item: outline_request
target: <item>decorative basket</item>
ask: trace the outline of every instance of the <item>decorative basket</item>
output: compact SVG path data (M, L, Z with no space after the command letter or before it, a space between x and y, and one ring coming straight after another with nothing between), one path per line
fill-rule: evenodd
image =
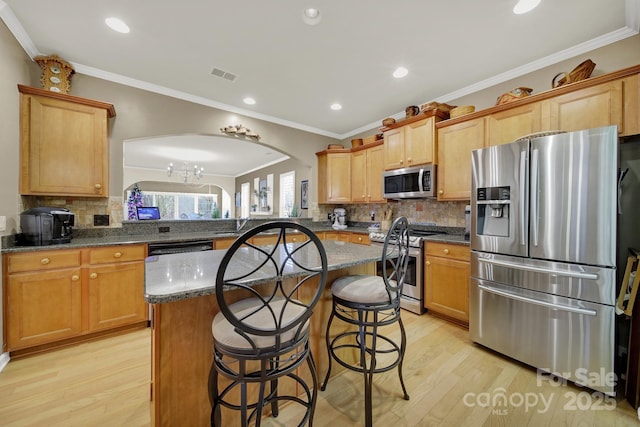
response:
M596 65L594 62L589 59L587 59L576 67L570 73L562 72L556 75L552 80L552 89L566 84L572 83L586 79L590 77Z
M358 139L353 139L351 140L352 148L358 147L363 145L363 139L361 138L356 138Z
M424 113L425 112L432 110L438 110L444 112L450 112L451 108L452 109L457 107L444 103L440 103L433 101L435 102L431 102L427 103L421 105L421 109Z
M397 121L393 118L386 118L382 120L382 125L384 126L388 126L393 124Z
M525 97L529 96L533 90L533 89L525 87L518 87L509 92L502 95L497 99L496 105L500 105Z
M366 145L374 142L377 140L377 136L379 135L373 135L363 138L363 144Z
M344 149L344 146L339 144L329 144L327 149L330 150L340 149Z
M417 106L409 106L405 108L406 118L409 118L418 115L420 112L420 108Z
M459 106L461 107L457 107L450 110L450 118L454 118L471 113L475 111L475 106Z

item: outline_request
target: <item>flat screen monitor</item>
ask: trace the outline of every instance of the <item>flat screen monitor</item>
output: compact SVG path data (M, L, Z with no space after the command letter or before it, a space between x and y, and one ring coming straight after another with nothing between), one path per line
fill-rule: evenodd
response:
M138 220L159 220L160 216L159 207L141 207L136 207L137 216Z

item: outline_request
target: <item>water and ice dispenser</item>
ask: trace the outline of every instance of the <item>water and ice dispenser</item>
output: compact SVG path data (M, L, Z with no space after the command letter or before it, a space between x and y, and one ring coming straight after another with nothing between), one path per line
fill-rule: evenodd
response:
M478 235L482 235L501 236L508 237L509 233L511 216L511 195L510 186L503 186L501 187L489 187L477 188L476 201L476 231Z

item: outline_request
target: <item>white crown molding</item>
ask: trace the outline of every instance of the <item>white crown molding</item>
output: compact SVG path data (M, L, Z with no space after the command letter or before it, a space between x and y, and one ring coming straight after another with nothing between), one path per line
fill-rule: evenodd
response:
M640 0L626 0L625 6L626 26L620 29L532 62L441 96L430 101L447 102L468 95L554 64L559 62L638 34L640 30ZM342 140L365 131L380 127L381 120L360 127L344 134L335 133L225 104L206 98L194 95L124 76L76 63L72 63L76 72L109 81L218 109L332 138ZM6 2L0 0L0 16L27 54L32 58L41 54L36 47ZM389 117L400 119L404 117L405 112L399 112Z
M77 63L71 62L76 72L90 76L140 89L203 105L246 116L289 127L337 139L341 136L335 133L282 119L229 105L206 98L190 94L158 85L109 72Z
M582 54L638 34L638 31L628 27L624 27L617 30L558 52L500 74L438 97L431 101L441 102L445 103L471 94L535 71ZM366 125L340 136L343 140L349 137L381 126L381 120L376 122ZM627 7L630 3L634 3L640 12L640 0L627 0ZM405 112L400 112L390 116L396 119L405 117Z

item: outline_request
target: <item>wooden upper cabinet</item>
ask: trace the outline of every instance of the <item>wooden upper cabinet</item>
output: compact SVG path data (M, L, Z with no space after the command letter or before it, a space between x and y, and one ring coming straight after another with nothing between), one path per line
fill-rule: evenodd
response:
M627 136L640 134L640 74L636 74L623 79L623 106L624 110L623 123L623 128L621 132L621 136Z
M541 103L538 102L513 108L494 113L487 117L487 146L499 145L512 142L521 137L541 130Z
M352 202L384 202L382 184L382 174L384 170L384 158L383 145L381 144L373 147L359 150L351 152L351 190Z
M617 125L620 133L623 129L623 83L621 79L581 89L542 101L542 131L554 130L573 131L612 125Z
M384 131L384 145L385 169L389 170L394 169L416 166L431 163L436 163L437 159L434 141L436 116L432 116L420 120L411 122L405 125Z
M112 105L63 94L54 93L25 86L18 85L21 96L21 156L20 193L24 195L45 195L99 197L108 197L109 168L108 118L116 115Z
M347 150L336 150L339 152L334 152L324 151L316 154L318 158L318 203L345 203L351 201L351 153Z
M438 140L438 158L439 162L437 174L438 201L451 200L470 200L471 180L471 151L485 146L485 117L478 118L448 126L439 128L437 136Z

